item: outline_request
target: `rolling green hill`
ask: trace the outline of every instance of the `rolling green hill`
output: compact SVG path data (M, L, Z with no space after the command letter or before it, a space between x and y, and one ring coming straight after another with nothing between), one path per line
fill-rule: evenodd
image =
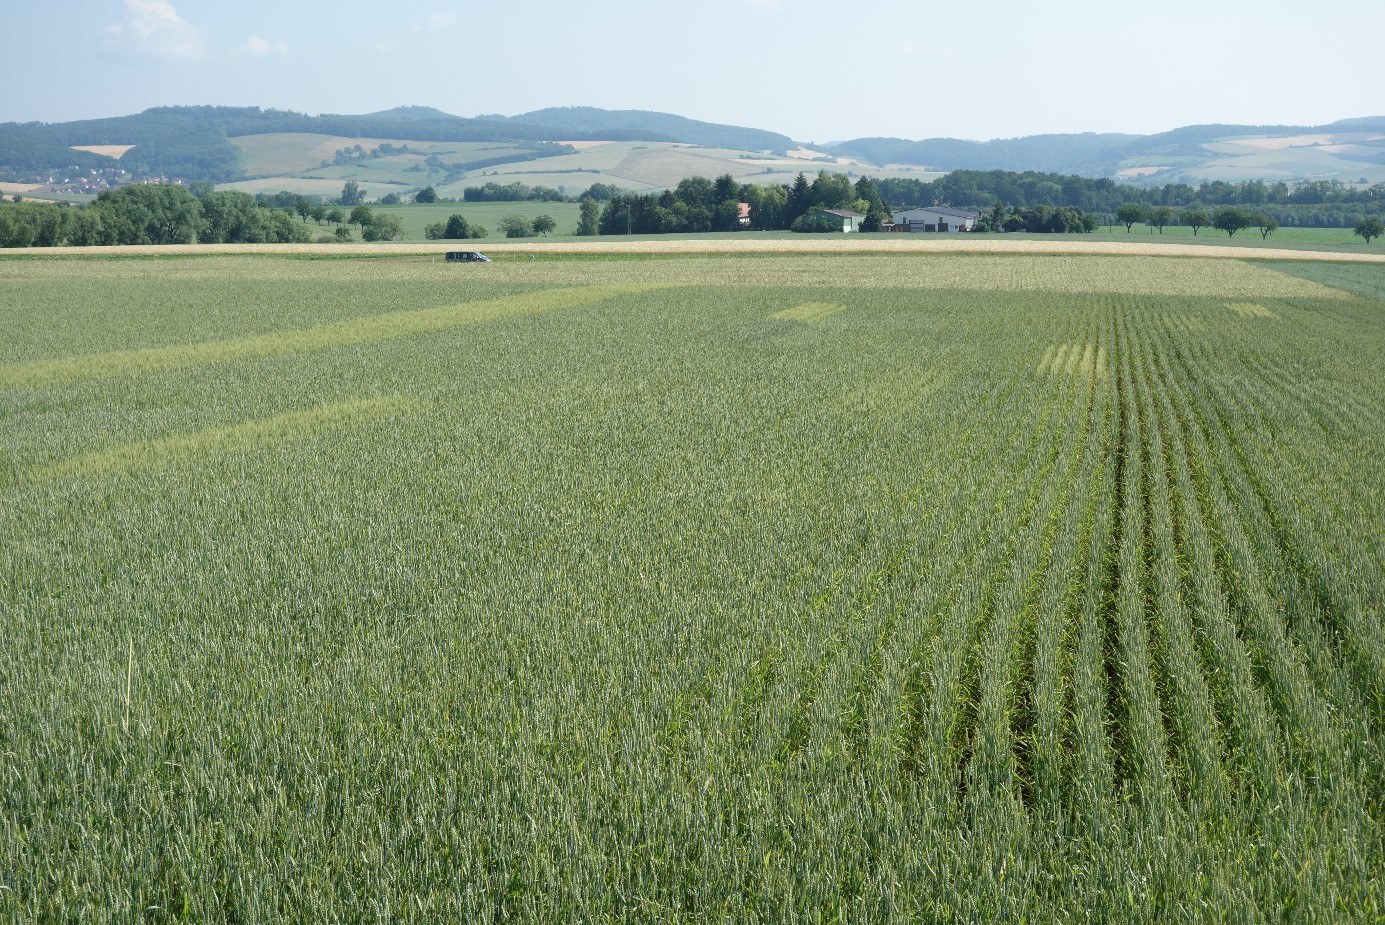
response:
M231 181L246 178L246 168L234 139L242 136L285 133L339 136L354 139L409 139L452 142L543 142L581 140L640 140L703 143L714 137L772 146L782 136L643 112L602 116L599 109L585 113L591 125L585 129L571 112L564 115L562 126L548 126L529 116L464 118L425 107L407 107L364 115L308 114L255 107L184 106L154 108L135 115L60 123L0 123L0 180L22 180L38 175L108 169L111 160L95 154L71 150L76 145L133 145L122 161L122 168L136 176L164 175L185 180ZM670 134L645 128L645 123L686 130L681 134Z
M829 146L834 152L862 158L873 163L923 165L939 169L1014 170L1035 170L1072 173L1071 167L1118 145L1142 137L1133 135L1084 133L1076 134L1042 135L982 142L948 138L939 138L917 141L895 138L861 138Z
M524 125L539 125L580 133L598 133L616 130L641 130L676 140L711 147L731 148L744 151L783 154L798 146L789 136L763 130L698 121L671 114L641 110L604 110L592 107L562 107L542 109L512 117L507 121Z
M414 140L353 139L337 136L295 133L254 135L232 138L251 178L227 183L220 187L253 193L287 191L305 195L336 196L346 180L354 180L372 200L392 192L408 197L424 186L433 186L441 198L462 199L465 188L489 182L551 187L575 196L595 183L610 184L623 190L646 192L670 188L686 177L731 174L740 182L791 183L800 171L812 175L821 169L864 175L932 180L939 174L917 168L877 168L826 155L816 160L681 143L644 141L577 141L565 146L527 142L433 142ZM333 162L335 152L360 143L364 155ZM392 153L370 154L386 144Z
M187 106L154 108L135 115L64 123L0 123L0 181L36 186L36 196L78 197L142 177L213 181L231 188L332 194L349 178L375 196L433 186L447 196L492 177L577 191L599 182L630 190L658 190L689 176L728 173L744 181L787 182L801 170L838 169L858 175L918 177L954 170L1032 170L1116 179L1133 184L1199 183L1207 180L1334 181L1358 185L1385 182L1385 116L1351 119L1320 126L1195 125L1153 135L1079 133L992 140L860 138L809 151L780 133L643 110L606 110L589 107L547 108L517 115L456 116L425 106L406 106L362 115L314 114L251 107ZM74 148L129 145L121 158Z
M861 138L829 145L831 151L877 163L926 166L941 170L1036 170L1088 176L1112 176L1128 182L1145 183L1262 180L1278 181L1338 180L1344 183L1373 183L1385 181L1385 117L1369 117L1316 126L1257 126L1226 124L1188 126L1155 135L1083 134L1041 135L981 142L942 138L913 141L895 138Z

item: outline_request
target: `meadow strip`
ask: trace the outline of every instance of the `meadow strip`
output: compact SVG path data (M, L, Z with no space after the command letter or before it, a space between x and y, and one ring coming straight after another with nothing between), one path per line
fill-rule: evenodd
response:
M618 237L599 240L562 242L488 243L483 247L487 253L628 254L736 254L789 253L812 254L908 253L943 254L966 253L1019 254L1116 255L1313 261L1371 264L1385 263L1385 255L1352 252L1310 251L1258 246L1242 247L1146 242L972 238L966 235L821 235L775 238L691 238L622 240ZM267 255L382 256L444 253L458 248L455 241L340 244L130 245L91 247L25 248L23 254L45 255L134 256L232 254Z

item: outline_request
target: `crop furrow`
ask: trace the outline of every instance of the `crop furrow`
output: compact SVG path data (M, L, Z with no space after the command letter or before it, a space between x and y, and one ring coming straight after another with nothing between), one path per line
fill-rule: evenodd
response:
M1120 490L1119 534L1113 545L1116 562L1107 605L1108 641L1108 673L1114 679L1112 725L1120 729L1118 756L1120 778L1132 788L1128 794L1148 813L1167 803L1168 773L1164 759L1166 747L1159 696L1154 684L1147 624L1145 525L1144 447L1142 410L1136 389L1141 372L1137 367L1130 321L1118 314L1115 321L1115 340L1118 357L1119 396L1123 434L1121 450L1124 460L1117 472Z
M1184 777L1180 785L1183 801L1196 807L1196 814L1205 818L1227 802L1227 781L1222 765L1220 727L1188 612L1188 559L1190 543L1185 534L1187 512L1182 509L1183 495L1175 490L1184 451L1173 423L1167 384L1159 380L1152 353L1167 348L1167 344L1145 345L1143 361L1150 370L1149 380L1141 386L1144 398L1149 404L1153 459L1150 468L1152 570L1162 675L1167 688L1171 724L1170 741L1177 744Z
M1159 356L1157 364L1165 395L1171 399L1173 421L1177 422L1175 465L1178 504L1183 512L1189 567L1189 598L1202 652L1202 661L1219 717L1224 717L1228 751L1234 770L1228 777L1241 791L1254 796L1257 807L1288 798L1287 780L1283 767L1285 756L1273 709L1255 674L1250 648L1238 633L1230 599L1234 578L1221 538L1218 513L1214 505L1213 464L1186 398L1189 373L1176 374L1165 356Z
M1009 558L1017 530L1024 528L1032 514L1041 486L1040 477L1060 451L1060 436L1050 424L1055 405L1045 404L1042 418L1017 450L1019 456L1012 465L1017 474L1004 493L985 511L983 521L973 535L973 546L957 570L949 592L938 605L939 629L931 638L931 657L915 657L916 669L905 683L901 760L905 771L931 780L952 779L956 765L950 758L967 726L960 715L970 707L962 692L974 658L974 645L995 588L995 580ZM967 575L983 576L981 590L965 579ZM1006 517L1011 516L1019 523L1006 528ZM1011 515L1012 506L1020 509Z
M1352 797L1363 793L1359 770L1345 733L1305 667L1303 655L1281 616L1285 609L1283 595L1275 585L1278 549L1266 549L1263 529L1261 547L1256 550L1252 535L1263 514L1259 498L1248 485L1248 471L1237 466L1232 445L1236 436L1214 398L1195 390L1192 397L1193 416L1211 452L1216 479L1214 496L1229 569L1233 577L1233 601L1237 603L1250 636L1260 674L1275 703L1304 780L1319 782L1315 789L1318 798L1359 807L1364 801Z

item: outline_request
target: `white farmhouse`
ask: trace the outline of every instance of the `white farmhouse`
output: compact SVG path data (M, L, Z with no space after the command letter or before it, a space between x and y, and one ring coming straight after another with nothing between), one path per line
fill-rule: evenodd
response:
M938 206L936 207L923 207L892 212L895 231L921 232L950 232L973 231L981 213Z

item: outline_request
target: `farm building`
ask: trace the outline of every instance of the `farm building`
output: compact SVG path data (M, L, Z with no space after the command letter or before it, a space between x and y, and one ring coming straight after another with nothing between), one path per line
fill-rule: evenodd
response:
M972 211L952 209L947 207L923 207L892 212L892 217L894 224L893 231L906 232L949 232L972 231L980 217L980 213Z
M866 217L864 214L849 210L841 209L827 209L823 211L842 220L842 233L848 233L859 230L860 224Z

